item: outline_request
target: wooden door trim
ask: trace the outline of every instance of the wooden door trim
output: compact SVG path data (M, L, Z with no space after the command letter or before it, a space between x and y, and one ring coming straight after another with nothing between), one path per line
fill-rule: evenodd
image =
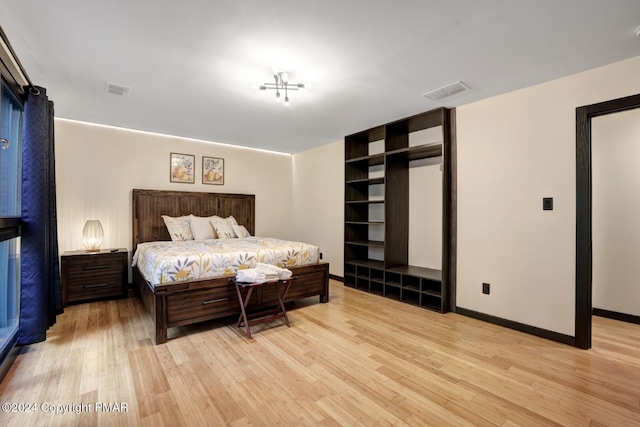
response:
M640 108L640 94L630 96L576 108L576 281L575 304L575 346L584 349L591 349L592 337L592 216L592 204L591 189L592 185L591 138L591 122L594 117Z

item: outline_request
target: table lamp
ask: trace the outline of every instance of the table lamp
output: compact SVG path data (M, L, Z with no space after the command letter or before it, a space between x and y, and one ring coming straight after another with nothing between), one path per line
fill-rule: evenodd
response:
M83 239L83 244L85 248L86 252L96 252L100 251L100 247L102 243L104 235L103 229L99 220L87 220L84 226L82 235Z

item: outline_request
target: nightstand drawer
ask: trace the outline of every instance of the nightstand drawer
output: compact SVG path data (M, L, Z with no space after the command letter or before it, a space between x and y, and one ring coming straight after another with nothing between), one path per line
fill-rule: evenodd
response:
M100 275L105 277L105 275L122 274L122 263L121 256L113 256L110 254L97 257L85 256L77 256L76 258L72 258L69 262L68 274L74 279L93 277Z
M122 275L118 273L116 274L96 276L83 279L75 278L69 281L67 287L67 301L71 302L89 299L113 296L118 295L122 295L123 291L122 284Z

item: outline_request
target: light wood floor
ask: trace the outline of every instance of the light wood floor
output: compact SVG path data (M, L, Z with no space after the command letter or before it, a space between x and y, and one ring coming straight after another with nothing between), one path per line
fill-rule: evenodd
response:
M47 341L24 349L0 386L1 402L36 403L36 413L0 413L0 425L20 426L45 425L251 426L302 425L352 426L356 425L591 426L640 426L640 326L594 317L594 349L584 351L454 314L441 315L343 287L342 283L331 281L331 302L303 304L290 312L291 329L276 323L254 327L254 340L250 340L229 321L206 322L197 326L171 330L169 343L157 346L151 345L152 325L136 298L69 306L49 333ZM125 403L127 412L98 411L100 402ZM70 405L80 414L43 412L53 405Z

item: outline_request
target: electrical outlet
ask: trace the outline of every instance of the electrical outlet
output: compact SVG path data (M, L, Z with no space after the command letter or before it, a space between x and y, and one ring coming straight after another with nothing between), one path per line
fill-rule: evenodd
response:
M482 293L485 294L489 295L490 293L490 284L488 283L482 283Z

